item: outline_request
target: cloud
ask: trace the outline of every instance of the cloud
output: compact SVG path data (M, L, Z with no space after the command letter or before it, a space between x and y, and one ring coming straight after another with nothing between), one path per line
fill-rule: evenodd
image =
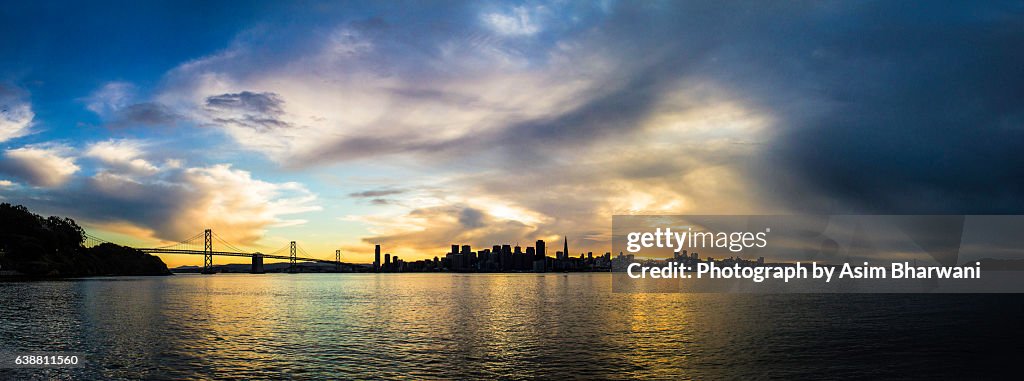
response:
M459 213L458 218L459 224L465 229L473 229L483 227L485 215L481 210L467 207L462 209Z
M84 156L95 158L108 166L112 166L124 171L139 174L150 174L156 172L159 168L142 158L144 143L140 141L123 139L121 140L110 140L92 143L85 149Z
M128 105L119 109L111 122L110 126L117 127L146 126L162 126L175 124L181 117L170 108L164 105L153 102L145 102Z
M30 134L35 115L30 104L21 97L21 92L16 89L7 87L0 85L0 143Z
M799 44L775 42L765 54L776 57L805 48L800 63L781 60L766 63L765 72L769 74L757 101L777 111L781 120L772 151L764 162L785 170L784 182L766 179L763 191L775 193L794 209L845 212L915 214L996 214L1024 212L1024 161L1015 144L1024 138L1021 116L1024 100L1016 89L1024 88L1024 76L1012 74L1024 59L1024 54L1014 47L1024 42L1024 25L1017 12L1000 5L963 3L946 7L941 11L915 7L897 10L881 3L844 10L844 31L805 36ZM805 22L813 29L828 30L832 20L824 15ZM929 12L943 21L918 23L914 15ZM777 86L801 98L767 94L770 86ZM774 32L763 37L781 40L784 36ZM873 19L871 27L854 20ZM888 15L874 20L876 14Z
M114 231L129 233L141 238L166 242L176 242L197 234L206 228L211 228L221 237L234 244L258 248L262 237L270 227L300 225L306 220L288 218L288 216L319 210L316 196L304 186L293 182L273 183L254 178L250 172L233 168L226 164L194 167L162 167L155 171L139 172L130 168L114 167L99 171L92 176L71 186L52 190L41 195L46 201L42 206L54 213L71 216L93 226ZM111 153L108 157L122 163L135 156ZM21 195L23 200L31 205L39 195L28 197Z
M222 94L207 97L205 103L206 109L210 112L212 121L218 124L230 126L234 128L252 129L258 132L264 132L275 129L289 127L290 123L281 119L284 101L277 94L270 92L256 93L248 91L244 91L237 93Z
M465 25L474 35L441 36L435 33L397 32L394 28L351 23L329 32L328 36L345 35L345 54L337 54L337 39L329 39L285 58L264 56L250 44L236 44L226 51L183 64L167 75L167 88L156 99L205 125L219 128L241 147L264 154L285 166L297 168L388 155L433 154L449 157L463 140L565 111L603 93L604 77L613 70L606 57L591 54L585 47L569 44L554 46L541 57L528 57L509 43L483 37L477 25ZM426 47L411 50L409 46ZM355 49L351 46L373 47Z
M378 197L396 195L401 194L407 191L403 189L377 189L375 190L370 190L350 193L348 197L361 198L374 198Z
M737 14L731 7L694 3L619 3L606 7L548 5L552 9L441 9L445 28L384 20L346 22L327 32L310 32L286 54L261 50L259 36L179 66L166 76L167 87L156 100L180 113L224 132L234 143L292 169L346 162L362 166L384 161L434 175L446 194L429 196L416 192L365 197L389 212L388 219L362 219L376 231L369 239L407 238L422 248L457 239L495 242L511 231L541 237L563 233L594 244L607 242L607 222L614 213L1018 213L1024 208L1024 157L1015 152L1022 135L1024 77L1018 76L1024 27L1016 10L993 4L957 4L937 8L884 4L764 3ZM395 189L421 186L395 181ZM459 235L469 225L474 235Z
M583 27L562 40L525 47L516 39L492 38L494 31L470 25L441 36L428 33L397 33L389 28L360 29L358 25L345 25L347 44L373 48L345 50L350 54L334 55L330 46L317 47L262 70L241 63L261 60L253 49L233 45L230 54L218 54L183 65L169 75L169 82L179 84L163 95L162 102L194 105L192 114L225 131L236 143L262 153L290 168L344 161L400 160L416 168L443 173L442 195L414 191L387 193L386 188L349 194L389 211L388 218L360 219L375 231L367 240L410 241L408 245L427 250L457 239L477 245L569 235L576 245L598 247L607 242L611 214L772 210L747 193L756 186L746 179L743 164L757 155L772 116L701 73L686 74L706 58L702 49L693 49L694 59L674 50L681 44L647 36L671 32L670 16L655 16L650 31L623 28L597 29ZM623 23L636 16L626 11L602 22ZM250 119L273 120L273 127L255 128ZM408 184L396 183L393 189L406 189ZM429 47L409 51L409 45Z
M541 31L541 26L537 23L536 16L529 10L525 7L519 6L512 9L508 13L494 12L484 13L481 18L486 25L497 34L509 36L527 36L536 34Z
M80 169L75 163L74 158L68 156L72 150L68 146L50 144L30 145L19 148L5 150L3 155L4 159L0 164L0 173L5 173L23 180L32 185L42 187L56 187L65 183Z
M85 155L97 158L106 163L125 163L142 155L141 142L130 140L111 140L97 142L90 144L86 150Z
M479 242L481 246L485 242L516 242L535 233L536 228L518 221L497 219L483 211L467 205L448 205L413 209L407 214L400 216L384 217L362 216L349 218L369 223L381 230L381 234L362 239L364 242L384 245L394 252L414 252L421 256L439 255L449 244ZM449 239L442 244L439 239Z
M267 115L278 115L282 113L282 107L283 102L278 95L270 92L260 93L255 93L247 91L231 94L224 94L208 97L206 100L206 106L210 108L235 111L248 112Z
M91 94L85 100L87 109L101 116L109 115L121 109L130 104L136 93L136 87L131 83L120 81L113 81L105 84Z
M92 93L89 97L85 98L86 108L104 118L110 127L120 128L142 126L160 126L173 124L182 118L171 108L166 105L156 102L136 102L138 90L134 84L121 81L108 82Z
M357 57L368 53L372 50L374 46L371 42L364 38L358 30L343 28L338 30L330 36L329 43L325 53L338 57Z
M315 204L316 197L300 184L292 182L282 183L270 183L252 178L249 172L233 169L228 165L215 165L210 167L190 168L185 170L181 177L182 182L192 191L188 202L189 206L183 209L178 228L179 231L195 230L197 223L213 227L219 227L223 238L234 238L236 242L251 244L261 237L265 228L272 225L281 226L289 226L301 224L306 221L285 219L284 216L320 210Z

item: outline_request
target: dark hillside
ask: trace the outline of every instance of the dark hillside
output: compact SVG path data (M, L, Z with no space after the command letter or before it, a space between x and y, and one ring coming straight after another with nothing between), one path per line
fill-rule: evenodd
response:
M108 243L89 248L84 247L84 230L71 219L53 216L46 218L32 213L25 206L2 203L0 207L0 274L11 275L60 277L107 275L167 275L171 273L159 258L131 248Z

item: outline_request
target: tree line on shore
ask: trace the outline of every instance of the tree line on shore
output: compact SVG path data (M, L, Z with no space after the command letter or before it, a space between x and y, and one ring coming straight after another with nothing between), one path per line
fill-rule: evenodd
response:
M167 275L171 273L160 258L142 252L132 248L109 243L86 247L84 230L71 218L52 216L45 218L30 211L25 206L2 203L0 207L0 274L7 276L61 277L112 275Z

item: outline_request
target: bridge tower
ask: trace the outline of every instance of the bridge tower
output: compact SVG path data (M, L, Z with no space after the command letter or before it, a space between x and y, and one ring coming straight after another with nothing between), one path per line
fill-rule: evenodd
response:
M213 248L212 229L205 229L204 234L204 263L202 271L203 274L210 274L214 273L213 267Z
M289 272L293 273L297 272L296 261L296 242L291 240L290 245L290 258L289 256L290 265Z
M335 256L336 254L335 267L337 272L341 272L341 267L340 254L341 256L340 250L336 250Z

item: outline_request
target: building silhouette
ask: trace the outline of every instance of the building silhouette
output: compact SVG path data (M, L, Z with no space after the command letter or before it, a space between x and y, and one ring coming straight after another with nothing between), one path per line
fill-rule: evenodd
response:
M529 272L541 273L549 271L609 271L612 267L611 252L601 256L594 256L592 252L582 253L577 257L573 257L568 253L568 237L563 235L563 251L557 251L555 258L547 257L546 244L545 240L537 240L534 246L523 247L519 245L504 244L494 245L489 248L473 251L471 245L451 244L451 250L442 257L436 256L432 258L407 262L400 259L398 255L384 254L384 263L379 263L380 245L375 246L374 270L382 272Z
M375 246L375 259L373 265L373 270L374 272L378 272L380 271L381 259L381 248L379 244L378 244L376 245Z
M566 259L571 256L569 253L567 241L567 236L564 236L563 239L564 247L562 252L564 257L559 259Z
M533 267L533 272L546 272L547 268L546 246L545 241L541 240L537 240L535 244L536 246L536 252Z

